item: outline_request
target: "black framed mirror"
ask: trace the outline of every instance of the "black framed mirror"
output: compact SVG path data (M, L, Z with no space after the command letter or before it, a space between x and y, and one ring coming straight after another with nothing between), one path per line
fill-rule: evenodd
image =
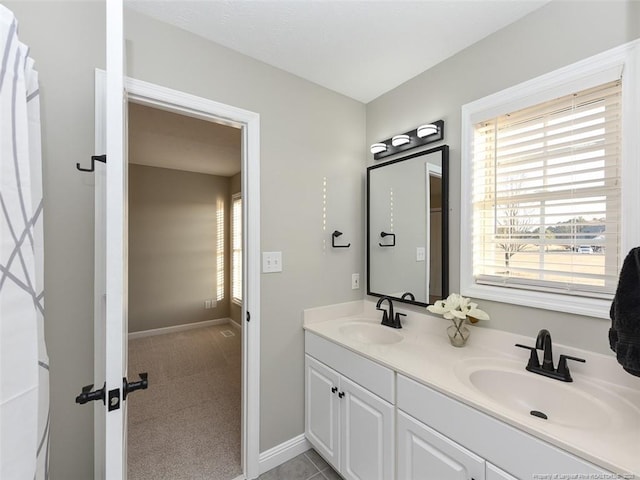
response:
M444 145L367 168L367 295L388 296L394 300L422 306L426 306L448 296L448 175L449 147Z

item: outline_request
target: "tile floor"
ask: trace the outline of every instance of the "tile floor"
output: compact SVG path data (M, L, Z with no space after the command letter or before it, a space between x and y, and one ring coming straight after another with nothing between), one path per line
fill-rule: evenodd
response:
M285 463L259 476L257 480L340 480L343 478L332 469L326 461L314 450L310 449Z

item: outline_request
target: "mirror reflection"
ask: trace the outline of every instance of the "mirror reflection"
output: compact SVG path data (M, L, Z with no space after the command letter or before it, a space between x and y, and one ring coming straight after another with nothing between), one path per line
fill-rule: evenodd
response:
M444 145L367 168L367 291L369 295L388 296L396 300L419 305L431 304L448 295L448 210L447 206L448 146Z

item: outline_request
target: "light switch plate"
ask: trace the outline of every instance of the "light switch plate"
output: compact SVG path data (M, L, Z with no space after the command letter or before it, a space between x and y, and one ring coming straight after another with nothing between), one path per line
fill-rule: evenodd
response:
M425 247L417 247L416 252L416 261L419 262L425 261Z
M263 273L274 273L282 271L282 252L263 252L262 256L263 262Z
M352 274L352 288L353 290L361 288L360 287L360 278L359 273L356 273Z

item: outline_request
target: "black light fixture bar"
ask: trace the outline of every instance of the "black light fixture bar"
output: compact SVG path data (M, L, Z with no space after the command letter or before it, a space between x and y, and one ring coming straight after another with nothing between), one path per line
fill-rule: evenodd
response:
M385 144L387 148L383 151L374 154L374 159L377 160L411 149L436 142L442 140L444 137L444 120L439 120L431 123L437 127L437 131L434 133L421 138L417 134L417 128L403 134L409 136L410 140L408 143L397 146L393 146L391 138L379 143Z

